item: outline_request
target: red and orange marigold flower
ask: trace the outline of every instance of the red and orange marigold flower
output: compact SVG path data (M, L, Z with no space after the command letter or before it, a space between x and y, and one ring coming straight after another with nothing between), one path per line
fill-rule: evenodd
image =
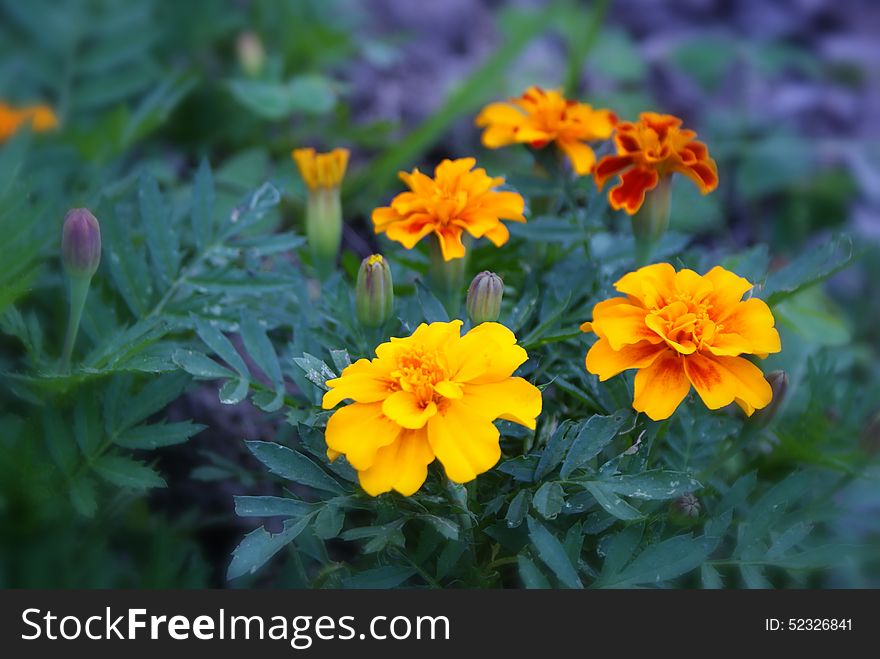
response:
M696 140L694 131L681 128L682 121L678 117L650 112L641 113L638 122L622 122L617 125L614 138L617 154L604 156L597 165L594 172L595 181L600 191L611 176L620 176L620 182L608 192L609 203L616 210L623 209L631 215L636 213L644 202L646 193L656 187L662 178L680 173L692 180L703 194L707 194L717 187L718 179L716 162L709 156L706 145Z
M527 144L534 148L541 148L553 142L566 154L575 172L579 175L587 175L592 171L596 158L594 151L586 142L606 139L610 137L617 119L613 111L602 109L593 109L590 105L566 99L559 90L546 91L533 85L520 97L486 106L476 118L476 125L485 129L482 136L484 146L494 149L517 143Z
M16 134L24 125L29 124L32 130L36 132L44 132L55 129L58 125L58 120L52 109L44 105L38 105L16 108L0 101L0 143L5 142Z
M504 183L504 177L490 177L483 168L475 168L476 162L473 157L453 160L445 160L436 167L433 179L415 168L411 173L400 172L399 176L411 190L396 195L388 207L376 208L372 214L375 232L381 233L411 249L424 237L432 233L437 237L445 261L463 257L466 250L461 238L465 231L475 238L485 237L498 247L509 241L509 232L501 220L524 222L524 199L513 191L499 191L495 189Z
M329 410L347 398L353 402L335 411L328 421L325 436L331 460L343 453L358 473L362 488L373 496L393 490L409 496L419 489L427 477L427 466L437 458L452 481L464 483L493 467L500 459L499 431L492 422L500 417L533 429L542 407L541 393L534 385L512 374L529 356L517 343L513 332L498 323L483 323L460 337L461 320L420 325L409 338L395 338L376 347L376 359L362 359L344 369L340 377L326 381L329 391L323 396L323 407Z
M771 388L760 369L742 355L755 355L762 358L781 349L773 315L765 302L757 298L741 299L752 286L747 280L717 266L702 276L687 268L677 272L669 263L661 263L641 268L616 281L615 288L626 295L602 301L593 307L593 320L582 325L582 331L593 331L599 338L586 355L586 369L604 381L628 369L639 369L635 377L633 408L654 420L669 418L693 386L708 408L717 409L736 401L748 416L769 404L772 398Z

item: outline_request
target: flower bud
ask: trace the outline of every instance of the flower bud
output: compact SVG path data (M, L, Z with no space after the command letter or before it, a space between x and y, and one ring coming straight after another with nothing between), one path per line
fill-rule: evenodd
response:
M671 207L671 175L661 176L656 187L648 192L644 203L637 213L632 216L632 226L636 247L636 261L639 266L648 264L653 247L664 235L668 227Z
M698 499L693 493L687 492L677 499L673 505L676 512L686 517L694 518L699 516L701 511L701 505Z
M863 451L869 455L877 455L880 451L880 412L877 412L871 417L863 430L861 437L860 444Z
M466 305L468 316L475 325L485 322L496 322L500 314L503 291L503 282L497 274L489 271L483 271L476 275L469 286Z
M249 77L258 77L264 68L266 58L265 51L262 41L257 34L251 31L246 31L239 35L236 42L236 46L239 63L242 69Z
M341 241L343 221L340 188L347 166L349 152L345 149L336 149L328 153L317 153L312 148L294 149L292 156L309 191L306 208L306 233L316 268L323 274L329 273L334 268Z
M99 222L87 208L78 208L68 211L64 221L62 235L62 257L65 270L70 277L90 279L96 271L100 262L101 254L101 238Z
M755 411L750 420L757 428L762 428L768 425L776 415L784 399L788 387L789 381L787 374L784 371L778 370L768 374L766 378L772 389L772 400L766 407Z
M365 258L362 262L357 275L355 302L357 319L363 325L369 327L379 327L391 316L394 298L391 271L387 261L378 253Z

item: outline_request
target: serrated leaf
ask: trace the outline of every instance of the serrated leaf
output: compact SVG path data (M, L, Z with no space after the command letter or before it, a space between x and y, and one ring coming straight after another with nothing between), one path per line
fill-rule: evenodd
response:
M307 379L320 388L327 391L326 380L337 378L336 374L331 370L327 364L318 358L308 353L303 353L302 357L293 358L294 363L303 370Z
M331 360L332 360L337 372L341 374L344 369L351 365L351 359L347 350L343 349L337 349L335 350L330 350Z
M615 437L628 418L628 414L622 411L607 416L597 415L589 418L578 430L565 457L560 472L562 478L567 478L576 470L582 467L605 448Z
M235 513L242 517L300 517L314 512L315 506L297 499L269 496L234 496Z
M399 566L380 566L382 567L368 569L358 573L346 579L343 583L343 588L358 589L388 589L400 586L417 573L415 569Z
M195 322L197 334L211 350L212 350L239 374L242 380L248 380L250 375L246 364L235 348L226 336L215 326L201 319L196 318Z
M418 517L425 521L446 539L456 541L459 537L459 526L453 522L447 519L433 515L426 514Z
M213 212L214 204L214 184L211 169L207 159L203 159L200 164L195 176L192 195L192 210L191 214L193 235L197 248L201 250L212 241L214 232Z
M271 472L283 478L321 490L336 494L342 494L343 490L339 483L330 476L311 460L301 453L275 443L259 441L245 441L246 446Z
M173 353L173 361L182 369L195 377L209 379L214 379L231 378L235 376L234 372L219 364L202 353L187 349L179 349Z
M552 586L540 570L530 558L522 553L517 556L517 563L523 584L526 589L548 589Z
M562 486L558 483L554 482L549 482L543 484L537 491L533 497L532 504L535 509L540 515L546 519L554 519L562 509L564 502L564 494Z
M519 527L524 520L529 508L531 497L529 490L521 489L514 497L509 505L505 519L508 527L513 528Z
M556 468L563 459L567 451L570 447L571 438L569 432L573 424L571 420L565 420L555 430L543 450L534 475L535 481L539 481Z
M248 573L252 574L288 544L294 540L307 526L312 516L306 516L299 519L290 519L285 521L283 530L277 534L272 534L261 527L246 535L239 545L233 551L233 557L227 572L227 579L231 580Z
M584 588L582 583L562 544L546 527L536 520L530 517L527 520L530 538L538 556L567 588Z
M95 487L95 483L90 478L81 475L70 482L70 492L71 502L78 513L89 518L93 517L98 508L97 503Z
M689 536L677 536L649 546L617 574L601 577L597 584L604 587L627 588L642 585L655 585L682 575L701 565L707 557L706 547L702 539Z
M336 538L339 534L342 528L344 521L344 512L338 505L332 504L326 504L320 510L316 516L313 529L318 538L325 540Z
M253 314L246 312L242 313L240 326L242 340L249 355L270 380L276 389L283 387L283 378L280 364L273 346L267 335L265 330Z
M208 426L187 422L162 423L138 426L128 429L114 439L114 443L125 448L151 450L161 447L183 443L192 436L204 429Z
M790 263L779 270L768 275L764 288L763 294L769 304L774 305L804 289L823 281L849 265L853 258L853 241L848 235L838 235L833 239L803 253Z
M636 509L619 497L611 490L603 484L598 482L587 482L585 485L588 491L593 495L596 500L607 512L621 520L630 521L640 519L644 516Z
M92 463L92 469L106 481L117 486L135 489L146 489L166 486L165 480L154 471L151 467L123 456L106 455L96 459Z
M176 276L180 261L180 255L177 234L172 224L170 211L164 206L157 180L146 170L141 177L138 193L139 204L143 228L147 239L149 254L157 280L166 289Z
M703 486L688 473L663 470L654 470L636 474L625 474L612 476L604 479L600 482L611 491L619 495L646 500L667 500L677 498L688 492L700 490Z

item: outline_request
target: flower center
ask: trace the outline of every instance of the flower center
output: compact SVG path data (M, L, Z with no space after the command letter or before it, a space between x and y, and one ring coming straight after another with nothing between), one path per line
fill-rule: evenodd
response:
M709 314L714 306L698 298L688 291L678 291L666 305L661 308L656 308L651 312L662 319L662 325L666 338L673 342L685 345L693 344L698 350L707 345L711 345L715 335L723 326L716 324Z
M420 345L412 348L398 358L397 369L390 374L396 380L402 390L414 393L423 405L433 400L435 395L434 385L448 378L448 369L442 355L436 351L426 349Z

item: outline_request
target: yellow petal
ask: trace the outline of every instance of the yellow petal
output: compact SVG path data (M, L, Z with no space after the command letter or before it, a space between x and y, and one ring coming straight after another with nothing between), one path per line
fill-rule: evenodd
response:
M728 314L719 316L716 321L722 325L721 335L730 334L738 335L748 342L748 349L741 352L758 353L775 353L781 351L781 344L778 332L774 327L775 321L771 311L764 301L756 298L752 298L744 302L736 303Z
M594 307L593 318L593 326L600 337L606 337L613 349L618 350L624 346L638 343L644 340L654 343L662 342L662 336L645 322L650 319L645 308L632 305L626 300L612 305L598 304Z
M451 379L458 382L484 383L500 381L511 376L514 371L529 358L525 350L516 344L516 337L509 329L498 323L483 323L472 329L447 350Z
M707 300L717 312L728 309L740 301L745 293L752 288L752 284L747 280L720 266L715 266L703 276L713 284L713 292L708 296Z
M371 466L367 469L359 471L359 481L363 489L373 497L393 489L405 496L410 496L420 488L427 476L427 465L433 461L435 456L427 440L426 430L404 430L395 442L379 449Z
M534 430L537 418L542 411L542 396L539 389L522 378L512 377L499 382L483 384L464 384L464 396L461 402L485 418L492 420L500 417L514 422Z
M446 380L435 383L434 387L434 391L444 397L451 399L459 399L463 397L462 385L458 383Z
M327 381L330 390L325 393L322 400L323 409L331 409L345 399L351 399L361 403L370 403L384 400L393 390L393 385L386 372L366 359L362 359L346 368L341 376Z
M660 263L643 267L623 277L615 283L615 288L619 291L632 296L644 303L646 307L665 307L665 300L671 298L674 293L675 281L675 270L670 263Z
M672 415L675 410L690 390L690 384L681 363L685 358L670 350L666 350L651 365L638 371L634 381L634 394L633 407L636 411L643 412L650 418L656 421L665 419Z
M626 370L633 368L644 368L650 365L663 353L670 350L664 343L654 344L646 342L625 346L620 350L616 351L612 349L607 339L600 338L589 350L586 357L586 368L589 372L599 376L600 381L604 381Z
M710 409L718 409L733 402L737 392L737 382L720 363L719 358L706 357L698 352L685 358L685 371L687 376L706 406Z
M328 449L345 455L355 469L364 469L370 466L378 449L395 441L402 430L400 426L384 416L381 403L355 403L338 409L328 420L325 436Z
M580 331L587 333L593 332L592 323L588 321L586 321L579 326Z
M492 423L474 412L458 401L451 401L443 412L432 417L427 424L428 440L437 458L443 465L448 477L455 482L462 483L472 480L479 474L485 472L497 463L501 455L498 430Z
M386 398L382 404L382 410L385 415L404 428L411 429L421 429L429 419L437 413L437 405L431 400L424 405L414 393L407 391L399 391Z
M558 144L567 156L571 164L574 171L580 176L585 176L591 172L595 164L596 158L595 153L592 148L582 142L570 140L559 140Z
M759 368L747 359L740 357L716 357L716 359L735 381L735 389L737 402L742 401L741 405L748 415L750 406L752 410L764 408L771 402L773 394L772 389Z

